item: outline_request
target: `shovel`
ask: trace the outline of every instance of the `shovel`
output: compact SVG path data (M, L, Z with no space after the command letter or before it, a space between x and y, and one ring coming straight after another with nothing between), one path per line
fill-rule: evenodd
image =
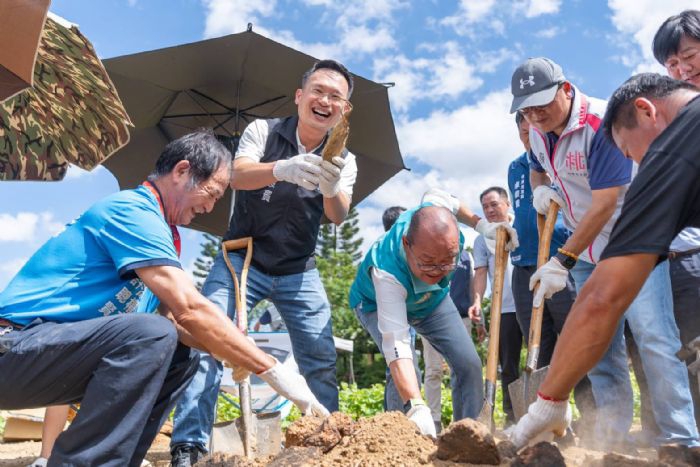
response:
M253 415L250 379L249 376L239 382L239 398L241 415L239 419L215 427L212 434L212 452L214 452L213 445L217 447L216 451L242 455L249 458L259 455L275 454L279 451L281 438L281 421L279 413ZM247 294L247 278L253 251L252 236L222 242L222 255L233 278L235 293L236 319L237 327L244 335L248 335ZM227 252L240 249L247 249L241 274L240 284Z
M529 333L526 366L521 377L510 384L508 388L514 413L517 421L527 413L529 405L536 400L538 388L545 378L549 367L537 368L540 346L544 301L538 308L533 306ZM546 219L539 213L537 218L539 237L538 256L537 265L538 269L548 261L551 241L559 207L557 203L551 201ZM539 286L538 282L533 293L537 293Z
M501 313L505 272L507 265L508 253L505 246L509 237L505 228L499 227L497 231L495 254L495 270L493 278L491 309L491 317L489 331L489 340L484 391L484 404L477 420L489 427L493 432L493 416L495 400L499 351L499 344Z

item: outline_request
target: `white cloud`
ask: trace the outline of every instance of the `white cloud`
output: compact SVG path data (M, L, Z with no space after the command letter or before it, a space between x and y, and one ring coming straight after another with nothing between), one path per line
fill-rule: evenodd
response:
M269 17L275 12L277 5L276 0L259 1L257 0L203 0L207 12L204 37L214 37L232 33L236 33L245 31L248 23L252 23L256 25L261 22L261 18Z
M33 213L35 212L20 212L15 215L0 213L0 242L32 242L36 240L42 241L59 232L64 228L63 224L55 220L53 213L47 212Z
M64 179L68 180L77 179L85 177L92 176L99 174L104 171L110 172L102 165L99 165L90 171L81 168L75 165L70 164L66 173Z
M425 45L421 48L431 53L428 57L408 57L404 54L383 57L374 61L374 80L397 83L390 93L392 109L399 112L406 112L412 105L421 100L428 100L437 101L445 99L453 99L467 92L475 91L483 85L483 81L477 74L476 66L469 62L459 49L456 43L451 41L437 46L429 46ZM492 71L493 61L485 60L486 66L482 68L479 60L480 71L487 72ZM495 61L502 60L498 56Z
M547 14L553 14L558 13L559 9L561 5L561 0L526 0L524 7L525 15L527 18L531 18Z
M539 30L535 35L536 37L549 39L553 38L558 35L562 32L561 28L557 26L555 26L548 28Z
M612 12L612 23L622 36L618 39L620 44L629 44L631 38L634 45L623 53L620 58L623 64L633 69L633 73L648 71L653 71L661 73L665 73L664 69L656 62L652 52L652 41L656 32L664 20L671 16L679 13L685 9L698 8L698 0L676 0L672 2L663 2L655 0L609 0L608 5Z
M19 257L3 261L0 265L0 290L4 289L10 281L17 273L22 268L29 258L27 257Z
M503 25L500 21L496 21L493 17L496 4L496 0L461 0L458 10L453 15L440 19L438 24L453 28L458 35L469 36L474 34L473 26L478 23L483 22L490 22L497 32L503 32Z

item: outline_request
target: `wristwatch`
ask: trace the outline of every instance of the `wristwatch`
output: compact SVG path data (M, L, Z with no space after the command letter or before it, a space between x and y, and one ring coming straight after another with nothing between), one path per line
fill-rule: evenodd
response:
M556 259L560 262L562 266L568 270L570 270L575 266L577 261L575 258L565 254L561 252L557 252L555 256Z
M418 406L424 406L426 405L423 399L421 398L412 398L414 399L410 399L404 404L403 408L404 414L406 414L412 409Z

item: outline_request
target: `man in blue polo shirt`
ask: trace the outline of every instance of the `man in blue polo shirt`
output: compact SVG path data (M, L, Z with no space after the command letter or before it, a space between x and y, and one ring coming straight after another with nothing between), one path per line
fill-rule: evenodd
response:
M458 220L471 226L488 238L494 238L498 227L505 227L510 235L509 250L517 245L517 235L508 223L491 223L475 215L457 199L440 190L434 189L425 194L421 205L402 214L388 232L374 243L360 265L350 291L350 303L362 325L370 334L386 360L395 389L392 394L387 394L387 410L402 410L415 423L423 434L436 436L436 429L430 410L421 397L419 383L413 364L415 357L409 332L410 325L445 358L453 372L452 386L454 420L477 416L483 403L481 364L471 339L449 294L449 282L459 254L463 250L464 238L457 225Z
M518 323L527 342L529 334L533 300L533 294L529 287L531 276L536 272L539 240L537 225L537 213L532 204L532 191L530 183L530 170L529 159L530 147L529 136L530 126L520 113L516 112L516 122L520 139L526 151L510 163L508 171L508 184L512 199L515 218L513 225L518 233L520 246L510 253L513 266L512 287ZM544 367L549 365L557 340L576 296L576 290L572 279L569 275L565 288L544 301L539 360L538 367ZM594 421L587 419L595 417L595 405L589 379L585 376L574 390L575 399L583 418L579 426L586 427L591 426ZM570 232L564 225L560 213L552 237L550 249L550 257L556 255L557 251L568 239Z
M258 375L279 392L300 406L303 412L327 413L314 397L303 378L285 369L273 358L257 348L198 291L180 265L177 225L188 225L196 214L210 211L224 193L230 179L231 155L210 131L198 131L167 144L147 182L135 189L122 191L100 201L42 246L29 260L0 295L0 409L30 408L81 402L80 413L56 441L48 465L139 466L167 414L194 374L199 357L188 348L193 345L233 364ZM159 299L163 316L135 311L156 311L139 307L139 299L147 288Z

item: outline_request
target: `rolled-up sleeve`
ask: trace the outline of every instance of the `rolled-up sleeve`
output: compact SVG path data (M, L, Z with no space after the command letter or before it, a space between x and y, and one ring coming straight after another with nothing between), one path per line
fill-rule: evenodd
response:
M412 359L413 355L406 309L407 291L393 275L373 267L371 273L376 295L377 306L378 328L382 336L382 352L387 364L399 359Z

